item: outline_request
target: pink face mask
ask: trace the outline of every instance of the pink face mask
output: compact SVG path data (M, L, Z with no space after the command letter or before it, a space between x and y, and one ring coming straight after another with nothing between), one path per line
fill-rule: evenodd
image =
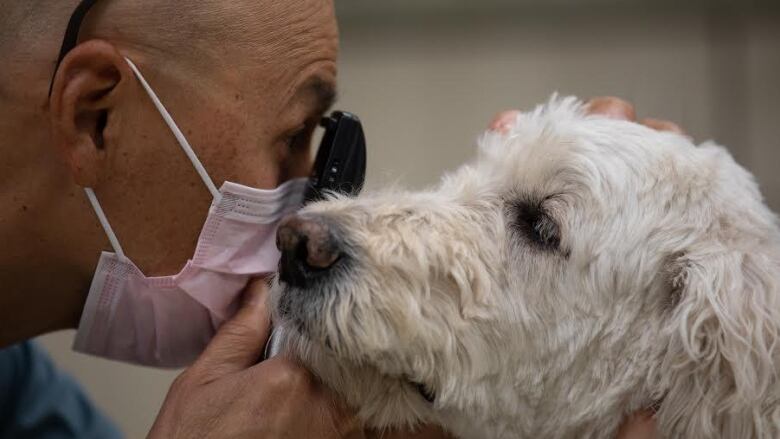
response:
M114 253L105 252L101 255L81 318L74 345L74 350L110 359L156 367L180 367L188 365L201 353L220 325L236 311L241 292L250 278L274 273L280 256L275 244L275 236L278 223L283 216L296 210L302 205L307 179L292 180L273 190L261 190L226 181L218 191L172 118L134 64L127 58L130 66L212 194L213 201L199 238L194 256L178 275L148 278L125 255L92 189L87 188L86 193L114 249Z

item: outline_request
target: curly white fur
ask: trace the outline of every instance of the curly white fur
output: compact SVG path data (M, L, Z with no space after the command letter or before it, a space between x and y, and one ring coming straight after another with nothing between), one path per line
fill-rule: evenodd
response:
M300 215L324 217L338 230L348 259L325 281L304 289L276 283L274 290L277 323L284 328L286 346L327 383L340 392L374 426L413 425L420 422L437 422L461 438L612 438L622 418L636 410L656 405L659 431L668 438L780 438L780 384L777 377L780 328L780 240L775 216L765 207L753 178L722 148L710 143L696 146L680 135L654 131L634 123L586 115L578 99L555 99L519 117L509 135L484 134L477 159L444 178L440 186L423 192L383 191L352 199L336 197L307 207ZM409 383L421 383L436 396L431 404Z

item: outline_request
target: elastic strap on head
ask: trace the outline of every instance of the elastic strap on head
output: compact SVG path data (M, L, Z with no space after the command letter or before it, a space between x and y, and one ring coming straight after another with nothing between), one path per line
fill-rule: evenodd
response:
M129 65L163 118L165 122L173 133L176 139L198 173L215 200L219 200L221 196L220 193L192 148L170 114L159 99L133 62L129 59L125 58Z
M52 77L49 90L48 96L51 97L54 83L54 78L61 63L65 57L78 43L78 39L80 28L89 11L98 0L82 0L74 11L68 23Z
M116 235L111 227L107 218L98 201L93 189L89 188L85 188L86 194L107 236L116 255L125 260L125 255L123 251Z

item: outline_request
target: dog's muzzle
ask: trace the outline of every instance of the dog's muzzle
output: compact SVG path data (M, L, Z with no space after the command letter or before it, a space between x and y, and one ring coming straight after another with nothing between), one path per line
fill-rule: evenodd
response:
M283 219L277 231L277 246L281 253L279 268L279 280L294 289L288 292L279 304L284 313L298 314L297 324L303 332L307 313L301 310L316 309L319 295L307 295L318 290L317 284L327 279L337 268L339 264L343 265L346 258L345 244L340 238L341 234L330 220L306 213L305 215L292 215ZM426 401L433 403L436 397L435 392L424 384L408 380L408 384ZM323 341L324 345L333 349L327 336Z
M303 288L310 286L312 282L327 275L343 256L342 246L331 224L322 217L291 215L281 221L277 234L277 246L281 253L281 257L279 265L279 277L281 281L294 287Z

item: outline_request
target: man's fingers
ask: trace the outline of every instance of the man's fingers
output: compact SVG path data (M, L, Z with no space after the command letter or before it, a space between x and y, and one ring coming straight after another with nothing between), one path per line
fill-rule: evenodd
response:
M274 401L275 408L280 412L292 414L300 410L307 416L295 421L307 425L315 431L325 432L329 434L321 434L316 437L355 439L364 439L363 427L356 415L337 395L324 385L309 371L293 359L283 356L275 356L242 372L240 380L246 387L263 389L263 393L256 393L257 397L265 401ZM293 435L289 437L304 437Z
M515 122L519 114L520 116L520 111L516 110L508 110L500 113L495 116L489 125L489 129L493 131L497 131L501 133L507 133L511 129Z
M394 429L372 430L367 432L367 437L371 439L452 439L452 436L439 427L434 425L427 425L416 428L414 431Z
M622 99L615 97L598 97L590 100L586 103L586 110L588 114L599 115L605 116L611 118L630 121L636 121L636 114L633 105Z
M244 294L244 302L242 307L232 319L224 323L193 367L197 371L204 374L205 379L210 380L248 368L257 363L261 356L271 330L270 314L267 301L268 293L267 280L257 280L251 282Z
M645 118L640 121L640 123L650 128L660 131L666 131L675 133L683 135L686 135L685 131L678 125L670 121L658 119L650 118Z
M617 435L617 439L656 439L656 421L651 411L643 411L631 415L623 424L620 428Z

